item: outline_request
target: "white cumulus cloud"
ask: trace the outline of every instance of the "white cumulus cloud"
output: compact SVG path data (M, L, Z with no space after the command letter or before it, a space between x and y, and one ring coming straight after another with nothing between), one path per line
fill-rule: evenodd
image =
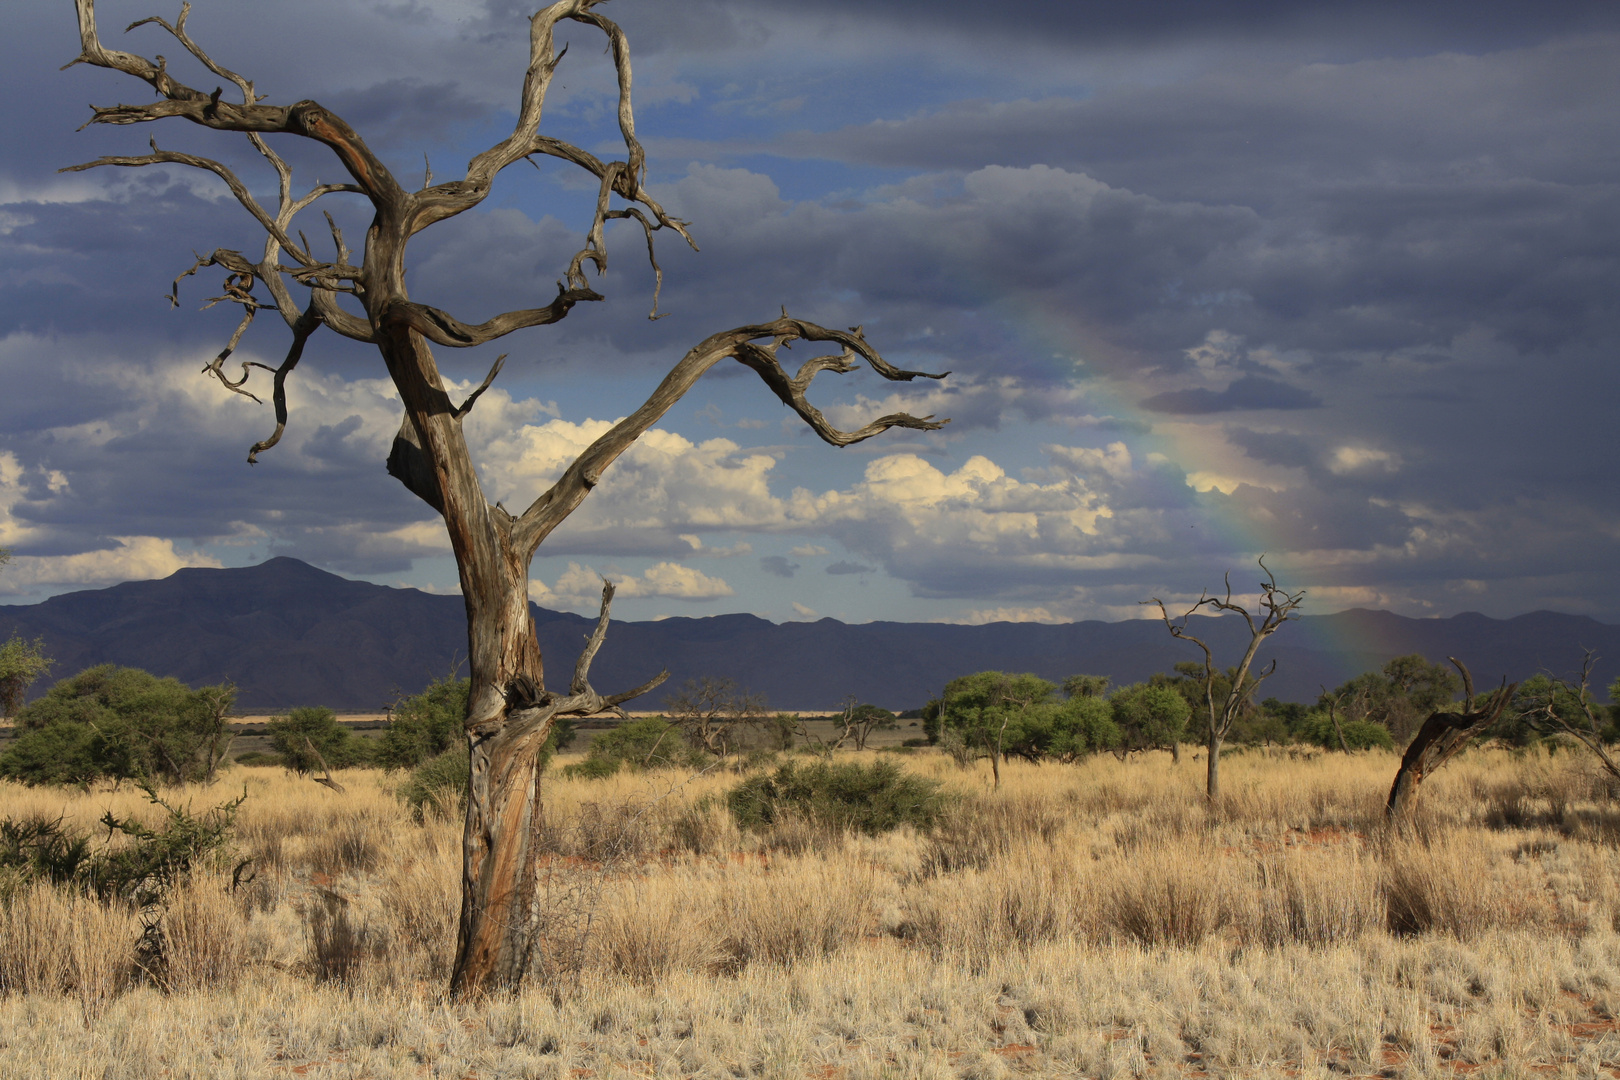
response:
M177 551L172 540L149 536L115 537L118 546L108 550L86 552L64 556L15 556L0 576L0 593L14 594L39 585L107 586L126 581L164 578L185 567L221 567L220 561L202 553Z
M706 601L734 595L732 587L722 579L680 564L666 561L655 564L639 575L611 573L603 575L594 568L571 562L566 570L551 587L538 579L530 581L530 596L536 602L549 607L594 606L600 597L604 575L616 585L617 596L627 598L659 597L695 601Z

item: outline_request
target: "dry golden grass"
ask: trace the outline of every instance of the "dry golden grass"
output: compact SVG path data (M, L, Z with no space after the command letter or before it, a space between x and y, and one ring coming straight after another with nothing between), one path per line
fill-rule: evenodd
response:
M1584 757L1490 752L1465 756L1426 784L1422 818L1403 835L1383 831L1380 809L1396 764L1391 756L1241 754L1223 765L1229 796L1213 815L1202 802L1200 763L1160 756L1066 767L1007 764L1001 786L928 753L902 759L960 796L933 832L841 837L799 821L741 834L716 802L736 774L618 776L605 782L553 780L547 788L543 872L549 939L536 977L522 994L477 1003L443 997L459 902L459 826L439 815L414 825L381 773L345 773L345 796L277 771L236 769L211 789L181 793L200 809L248 789L236 831L240 855L255 855L257 876L233 889L226 858L179 888L158 925L161 954L137 953L141 915L46 887L22 887L0 909L0 1077L827 1077L1519 1075L1608 1076L1620 1073L1620 808ZM105 810L159 820L138 792L0 788L0 815L50 814L89 829Z

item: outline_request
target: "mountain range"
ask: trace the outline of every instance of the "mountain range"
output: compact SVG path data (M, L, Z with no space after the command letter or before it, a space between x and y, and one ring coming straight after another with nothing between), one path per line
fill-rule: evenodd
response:
M138 667L196 685L230 681L239 687L238 710L248 714L311 704L347 711L377 711L450 671L467 650L462 598L346 579L284 556L245 568L180 570L168 578L58 595L38 604L0 606L0 637L42 638L57 678L107 662ZM592 683L604 693L631 687L666 666L673 677L641 705L654 709L667 689L701 676L731 677L779 710L834 709L849 695L897 710L920 706L954 676L990 669L1029 671L1056 680L1078 672L1107 675L1120 685L1201 657L1194 645L1172 639L1161 621L957 624L878 622L850 625L832 619L778 624L743 613L613 624L592 670ZM1261 660L1278 662L1261 695L1303 701L1397 655L1420 653L1436 662L1455 655L1469 665L1480 685L1548 670L1566 676L1578 669L1584 648L1600 656L1592 683L1598 697L1620 670L1620 627L1547 610L1501 620L1474 613L1424 620L1359 609L1289 621L1262 647ZM569 673L594 619L534 607L537 635L550 671ZM1249 635L1240 619L1195 619L1220 664L1235 663Z

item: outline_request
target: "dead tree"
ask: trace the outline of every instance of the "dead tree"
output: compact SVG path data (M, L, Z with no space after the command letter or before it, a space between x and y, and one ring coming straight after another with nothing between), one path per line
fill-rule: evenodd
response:
M1550 724L1577 739L1595 755L1613 782L1620 782L1620 766L1611 755L1603 737L1604 725L1600 721L1589 696L1589 688L1591 672L1597 658L1591 650L1585 650L1578 686L1572 688L1561 680L1553 679L1549 688L1547 704L1537 712L1544 713ZM1573 697L1582 714L1579 719L1571 718L1558 709L1558 697L1560 693Z
M765 721L764 700L761 695L750 693L731 678L705 676L691 681L665 698L664 709L668 721L679 729L692 747L717 757L725 757L741 741L746 730L760 727Z
M841 713L834 721L835 728L842 728L839 736L828 750L833 751L839 749L848 742L852 742L856 751L865 751L871 735L876 730L892 729L896 726L894 714L871 704L863 704L853 695L848 695L845 700Z
M266 205L221 161L151 146L150 154L105 157L73 167L185 165L216 174L267 235L261 258L217 248L180 276L211 266L226 273L221 301L242 309L234 334L204 370L235 393L255 396L245 385L255 368L269 371L276 427L249 451L249 463L280 441L288 421L285 387L311 335L323 328L377 348L405 409L387 471L442 516L457 563L468 621L471 690L465 724L472 757L464 846L463 897L451 989L462 994L515 985L524 976L537 936L535 831L539 777L536 753L558 717L603 712L646 692L663 677L628 691L603 696L588 683L589 665L607 627L611 588L605 589L599 622L565 689L548 689L528 605L528 568L538 546L582 503L610 466L712 367L730 358L751 369L826 442L842 448L893 427L934 430L942 423L897 412L850 432L835 429L805 396L815 375L854 371L861 361L890 381L943 377L897 369L868 345L859 327L839 331L787 316L716 333L689 349L642 405L591 444L553 484L517 515L485 499L461 424L502 368L498 359L478 388L458 404L449 397L432 349L482 346L520 329L557 323L578 304L604 299L588 286L585 265L606 269L605 225L631 219L643 229L655 276L663 277L652 248L655 233L668 229L691 243L686 223L669 215L645 188L645 153L635 134L628 43L623 30L595 10L601 0L558 0L530 18L530 55L511 133L470 160L463 177L408 189L340 116L312 100L267 105L252 81L214 61L187 32L188 5L172 25L159 17L139 21L168 33L222 84L209 92L180 83L164 61L106 48L99 39L93 0L76 0L83 63L125 73L155 90L156 102L93 108L89 124L137 124L177 118L214 131L242 133L276 175L278 196ZM570 162L598 180L595 214L550 301L471 324L408 295L406 245L417 233L481 205L500 171L539 154ZM555 30L569 20L605 35L619 82L617 116L626 156L611 162L539 131L546 94L565 52L554 47ZM320 200L335 196L363 199L372 217L357 261L328 213L333 257L319 258L295 221ZM329 148L349 179L295 190L291 167L266 139L271 135L302 138ZM235 378L223 367L258 312L278 314L292 335L283 360L275 367L248 360ZM835 351L787 373L777 354L795 341L829 342Z
M346 794L346 788L333 778L331 767L310 738L306 733L304 740L306 747L320 765L324 773L324 777L311 777L315 782L328 788L338 794Z
M1157 598L1142 602L1156 604L1163 620L1173 637L1195 643L1204 654L1204 699L1205 741L1208 752L1206 771L1206 798L1212 806L1218 804L1220 796L1220 776L1219 767L1221 748L1231 727L1259 686L1275 670L1276 660L1251 680L1250 669L1264 640L1295 615L1305 595L1303 591L1291 593L1277 585L1273 574L1264 564L1262 555L1258 563L1265 576L1260 583L1261 595L1257 610L1251 613L1246 607L1233 601L1228 573L1224 598L1204 595L1175 621L1169 616L1164 602ZM1230 685L1218 702L1215 686L1218 671L1209 644L1189 632L1188 619L1204 607L1240 616L1248 626L1251 638L1239 663L1231 669Z
M1422 781L1463 750L1471 741L1494 723L1511 700L1517 684L1504 682L1475 708L1475 695L1471 675L1467 667L1455 658L1447 657L1462 675L1465 695L1463 712L1435 711L1427 718L1404 753L1386 804L1386 819L1393 821L1408 821L1415 809Z

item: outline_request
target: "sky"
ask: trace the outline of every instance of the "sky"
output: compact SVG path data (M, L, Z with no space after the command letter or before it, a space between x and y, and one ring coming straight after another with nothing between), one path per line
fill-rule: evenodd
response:
M1620 623L1620 443L1613 435L1620 375L1620 6L1595 3L1035 0L1011 7L941 0L614 0L600 9L629 33L649 189L692 229L697 253L661 237L663 319L648 321L653 282L639 231L611 225L601 302L479 349L437 351L447 378L470 389L502 351L509 361L465 424L491 498L526 506L599 431L638 406L673 362L708 333L789 313L831 326L856 326L895 365L952 374L941 382L888 383L869 372L818 378L810 396L845 429L897 409L951 420L939 433L895 431L842 451L823 444L739 364L714 370L625 456L534 560L530 595L548 608L593 611L603 574L621 585L615 614L633 619L749 612L774 620L1056 621L1140 618L1149 597L1187 605L1224 580L1252 595L1259 556L1314 614L1365 606L1416 616L1560 610ZM79 52L70 2L13 2L0 54L0 390L0 604L287 554L349 577L452 593L458 580L441 523L382 469L401 409L374 348L318 332L290 383L288 435L250 468L246 448L272 430L273 414L201 373L235 327L214 268L181 282L177 308L164 295L199 250L261 250L257 227L214 176L179 166L58 173L59 167L157 144L226 160L265 198L275 180L243 139L177 122L77 130L96 105L149 101L144 83L69 61ZM191 36L280 105L310 97L347 119L406 184L450 177L509 130L527 56L527 14L508 0L195 0ZM412 296L469 322L549 301L588 223L596 181L560 162L510 168L483 207L418 235L407 254ZM613 72L598 31L571 23L541 132L615 154ZM192 86L216 86L159 27L124 24L177 11L142 0L101 0L104 42L168 62ZM301 185L344 178L330 154L280 137ZM233 358L279 362L288 331L267 313ZM366 207L341 194L322 201L358 244ZM298 222L319 248L327 232L316 207Z

